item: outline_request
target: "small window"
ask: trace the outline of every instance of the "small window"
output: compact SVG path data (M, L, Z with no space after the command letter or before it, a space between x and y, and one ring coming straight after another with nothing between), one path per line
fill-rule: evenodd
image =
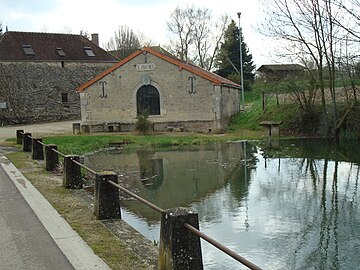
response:
M56 48L56 50L59 56L66 56L65 53L62 48Z
M22 47L26 55L35 55L35 53L31 46L32 45L23 45Z
M61 61L61 67L64 68L65 66L65 62L63 61Z
M93 52L91 47L84 47L85 53L88 55L86 56L93 57L95 56L94 52Z
M61 93L62 102L63 104L67 104L68 102L68 93Z

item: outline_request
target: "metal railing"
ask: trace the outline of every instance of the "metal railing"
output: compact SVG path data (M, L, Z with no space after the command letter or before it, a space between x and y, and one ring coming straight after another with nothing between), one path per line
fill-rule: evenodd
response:
M164 210L152 203L139 196L124 188L117 184L112 181L108 180L107 182L125 193L141 202L159 213L163 213L164 211Z
M99 174L95 171L91 169L83 164L72 158L71 157L72 162L76 164L86 170L95 175Z
M255 270L259 270L263 269L259 267L233 251L220 243L202 232L190 225L191 224L184 223L184 227L191 231L194 234L203 239L212 245L225 253L244 265L251 269Z
M66 155L53 148L52 151L63 157L66 157Z

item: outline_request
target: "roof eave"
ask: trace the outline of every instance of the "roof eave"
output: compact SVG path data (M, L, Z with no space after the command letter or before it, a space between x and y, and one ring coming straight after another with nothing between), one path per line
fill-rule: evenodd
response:
M222 86L229 87L237 89L241 89L241 85L235 84L223 83L219 84Z
M135 52L122 60L113 66L106 70L102 73L92 79L86 83L77 88L76 92L77 91L79 93L84 91L84 90L92 85L104 77L123 65L127 62L134 58L143 52L140 50L139 50Z
M179 61L161 53L157 51L150 48L143 48L143 50L169 62L177 66L193 73L210 81L214 83L219 85L222 84L222 81L214 78L203 73L202 72L192 68L189 66Z

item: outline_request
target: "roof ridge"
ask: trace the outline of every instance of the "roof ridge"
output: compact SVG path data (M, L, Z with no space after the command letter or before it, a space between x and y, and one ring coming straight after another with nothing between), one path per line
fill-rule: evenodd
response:
M174 56L169 56L165 54L148 47L146 47L142 49L151 53L152 53L169 62L179 66L202 77L211 81L217 84L231 84L235 86L238 86L238 84L231 81L219 75L207 70L206 69L196 65L194 63L187 61L182 60ZM160 54L161 56L158 55Z
M117 62L117 59L98 45L88 38L82 35L78 34L50 33L10 31L6 31L0 38L1 51L0 52L0 61L17 60L31 61L36 60L48 61L46 60L66 61L70 60L79 61L86 60L90 62L96 61ZM23 44L28 44L32 46L36 54L30 58L24 54L22 47ZM66 50L65 55L59 55L52 49L55 47L60 47ZM88 56L84 51L84 47L91 47L95 55Z
M47 32L36 32L20 31L5 31L3 35L7 33L17 33L34 34L42 34L61 35L78 36L83 36L80 34L64 33Z

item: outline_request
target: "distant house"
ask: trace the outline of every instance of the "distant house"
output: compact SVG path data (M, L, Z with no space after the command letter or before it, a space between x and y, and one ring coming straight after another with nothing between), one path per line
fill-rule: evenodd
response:
M301 65L297 64L274 64L272 65L262 65L259 69L258 67L257 71L260 77L266 80L270 81L286 79L295 78L299 77L304 75L305 67Z
M239 85L231 81L192 64L179 59L162 50L151 48L144 48L135 52L104 72L78 88L81 101L81 116L83 130L94 131L129 131L133 130L139 114L148 114L155 131L181 131L218 132L224 129L233 115L239 112Z
M115 58L98 46L98 35L93 33L91 41L80 35L22 32L5 32L0 38L0 124L40 122L48 121L78 119L80 118L80 97L75 93L75 89L93 77L102 72L117 62Z

